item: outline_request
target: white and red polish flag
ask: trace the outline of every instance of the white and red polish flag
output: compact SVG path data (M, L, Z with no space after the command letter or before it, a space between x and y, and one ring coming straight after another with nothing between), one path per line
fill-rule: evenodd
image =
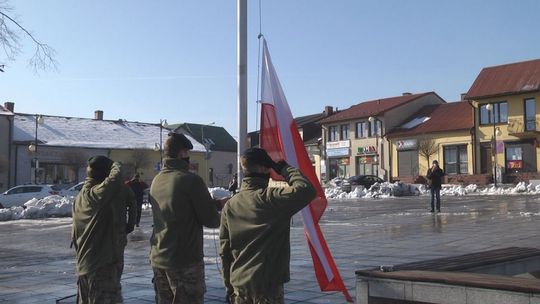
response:
M300 169L303 174L307 177L317 190L317 197L307 206L301 212L304 224L304 229L314 265L315 272L321 291L342 291L347 301L353 302L345 286L332 257L318 223L327 205L326 198L307 153L283 91L271 60L265 39L263 39L263 58L261 82L261 114L260 145L275 161L284 159L291 165ZM276 180L283 180L273 172L272 178Z

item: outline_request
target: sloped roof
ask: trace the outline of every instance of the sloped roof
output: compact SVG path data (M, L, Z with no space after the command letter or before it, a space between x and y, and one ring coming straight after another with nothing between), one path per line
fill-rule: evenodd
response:
M458 101L449 103L430 105L425 106L405 120L402 126L395 128L386 134L386 137L391 138L438 132L442 132L464 130L468 130L474 126L473 117L473 113L471 105L465 101ZM415 121L417 122L410 124L411 128L404 128L403 126Z
M98 120L86 118L67 117L51 116L43 115L45 123L38 125L38 131L37 138L40 145L72 147L93 148L124 149L154 149L156 142L159 146L160 136L160 128L158 124L124 121ZM24 143L34 141L35 137L35 116L30 114L24 114L16 113L14 117L14 142ZM204 146L192 138L188 136L194 147L193 151L204 152L205 150ZM162 134L163 142L166 140L169 130L162 128Z
M210 150L216 151L233 152L237 152L237 142L225 128L219 126L198 124L194 123L184 123L171 125L168 127L176 130L180 128L185 129L194 138L198 141L202 143L202 134L204 131L204 138L209 139L215 144L210 147Z
M413 101L419 98L432 94L439 96L434 92L428 92L424 93L405 95L368 101L362 102L347 109L340 111L329 117L320 121L323 124L354 119L361 118L367 118L371 116L378 116L390 110Z
M0 115L4 115L11 116L13 115L13 113L5 108L4 106L0 105Z
M466 96L468 100L483 98L524 93L535 91L540 91L540 59L534 60L483 68L469 90Z
M303 129L307 125L312 123L316 123L320 122L324 118L329 115L323 112L321 113L313 114L294 118L298 128ZM250 138L251 143L250 143L252 147L259 145L259 140L260 130L255 130L257 131L252 131L248 133L248 138ZM318 142L318 137L320 137L320 133L317 137L313 138L304 138L304 144L307 145L313 144Z
M294 120L299 128L302 128L304 125L312 123L315 123L324 118L328 116L323 111L323 113L314 114L303 116L298 117L294 118Z

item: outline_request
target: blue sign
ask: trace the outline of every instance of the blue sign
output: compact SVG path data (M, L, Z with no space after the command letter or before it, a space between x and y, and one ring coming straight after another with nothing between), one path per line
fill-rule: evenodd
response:
M349 148L338 148L334 149L328 149L326 150L328 158L329 157L346 156L349 156Z

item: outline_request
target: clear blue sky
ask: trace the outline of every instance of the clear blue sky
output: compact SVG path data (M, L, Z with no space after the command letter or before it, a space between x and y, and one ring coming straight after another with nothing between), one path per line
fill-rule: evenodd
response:
M83 117L93 117L94 109L104 110L105 119L125 119L133 121L156 122L162 117L170 122L217 123L236 136L237 129L236 104L236 0L182 0L144 1L140 0L88 1L56 0L10 0L19 21L40 39L56 49L59 72L43 72L37 75L26 65L34 46L24 39L25 51L15 62L7 62L6 73L0 73L0 102L15 101L17 112ZM349 0L262 0L262 30L294 116L321 113L326 104L343 109L362 101L399 95L403 92L435 91L448 102L458 100L460 93L467 91L482 67L540 58L540 40L538 36L538 16L540 1L460 0L446 1L424 0L387 0L371 1ZM248 130L255 130L256 95L259 19L259 1L249 0L249 110Z

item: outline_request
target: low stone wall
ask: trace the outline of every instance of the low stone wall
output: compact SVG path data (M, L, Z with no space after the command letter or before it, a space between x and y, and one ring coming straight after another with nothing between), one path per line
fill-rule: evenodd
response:
M492 174L480 174L472 175L464 174L462 175L445 175L443 183L448 184L457 184L466 185L471 184L482 185L486 185L492 183ZM393 179L393 181L400 181L405 183L416 184L427 184L427 179L423 176L400 176Z
M504 174L503 179L505 183L512 183L516 184L520 182L527 182L527 183L531 180L539 180L540 178L540 172L523 172L519 173L508 173Z

